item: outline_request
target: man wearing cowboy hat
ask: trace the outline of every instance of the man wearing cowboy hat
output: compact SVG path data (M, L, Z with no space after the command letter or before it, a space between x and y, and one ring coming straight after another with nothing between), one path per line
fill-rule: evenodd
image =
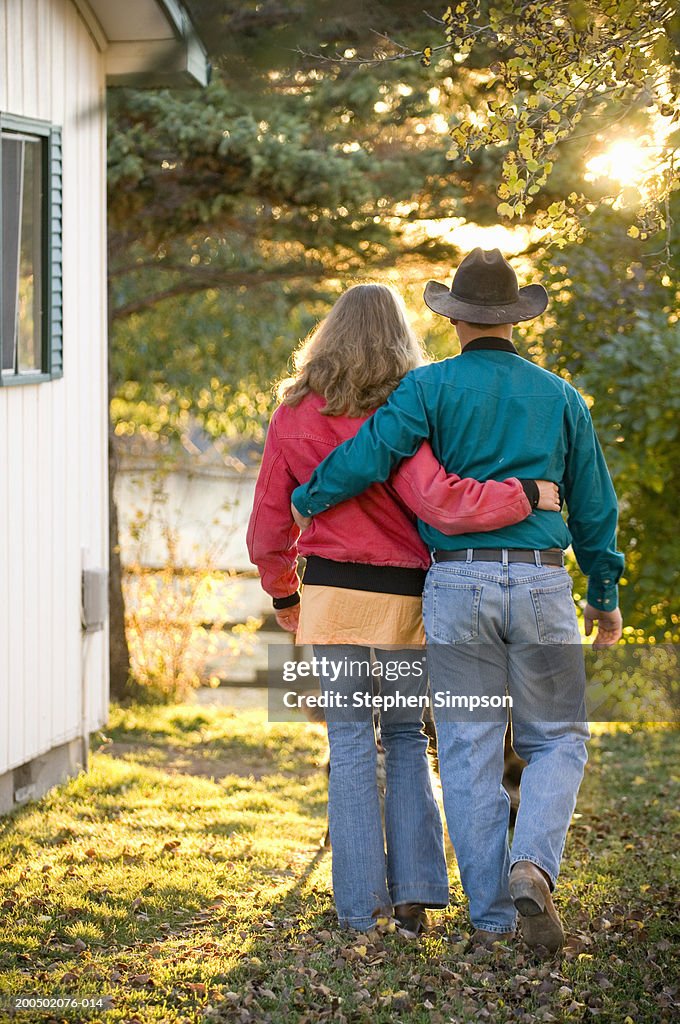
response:
M617 501L586 403L568 382L520 357L511 341L513 324L539 316L547 307L548 295L540 283L519 289L515 273L499 251L475 249L460 264L450 288L431 280L425 290L426 305L456 326L462 354L412 371L353 439L336 448L292 497L300 522L386 478L399 460L412 455L426 438L447 471L478 479L543 478L559 483L569 514L538 510L521 523L497 531L448 537L421 521L418 527L434 558L422 596L445 813L478 941L487 944L512 936L519 911L524 939L532 947L560 948L565 936L551 897L586 760L585 672L570 579L563 566L563 550L572 544L580 568L590 578L584 616L587 636L598 622L597 645L616 644L622 632L617 590L624 559L616 550ZM527 762L511 851L508 845L509 800L501 785L507 709L497 705L506 692L512 700L514 746Z

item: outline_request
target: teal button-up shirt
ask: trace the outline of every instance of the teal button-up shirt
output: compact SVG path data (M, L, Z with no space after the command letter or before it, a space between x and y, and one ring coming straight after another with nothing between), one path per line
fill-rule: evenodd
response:
M569 383L519 356L511 342L489 337L472 340L460 355L413 370L352 439L337 447L316 469L307 483L293 491L292 502L304 515L314 515L366 489L373 481L386 481L397 462L414 454L424 439L429 439L435 454L447 471L482 481L512 477L546 479L558 483L567 505L566 521L560 513L538 510L518 524L494 531L448 536L419 520L421 538L431 549L504 548L538 549L565 548L572 544L579 567L589 577L588 602L600 610L613 610L618 604L618 585L625 559L615 548L618 505L612 482L585 401Z

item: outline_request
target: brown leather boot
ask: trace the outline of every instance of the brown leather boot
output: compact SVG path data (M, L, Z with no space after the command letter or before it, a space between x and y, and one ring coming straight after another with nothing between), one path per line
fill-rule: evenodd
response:
M429 920L427 915L425 906L418 903L404 903L394 906L394 915L398 923L401 928L416 935L428 929L429 925Z
M482 929L476 929L469 941L467 948L471 950L481 946L488 949L493 949L496 943L507 942L514 938L514 932L501 932L501 933L489 931Z
M510 894L515 906L522 918L522 934L527 945L531 947L543 946L551 952L556 952L564 945L565 937L561 922L552 900L549 883L541 870L534 863L522 861L515 864L511 869L509 881Z

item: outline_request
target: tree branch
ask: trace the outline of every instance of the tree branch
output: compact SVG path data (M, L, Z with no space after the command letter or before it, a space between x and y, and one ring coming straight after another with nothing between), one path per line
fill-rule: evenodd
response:
M165 300L183 295L196 294L211 288L232 288L246 286L257 286L277 280L294 280L299 278L320 279L326 276L326 271L320 267L269 271L260 270L232 272L213 272L199 275L190 273L186 268L173 268L184 270L185 278L173 286L136 299L112 310L112 321L123 319L133 314L142 312Z

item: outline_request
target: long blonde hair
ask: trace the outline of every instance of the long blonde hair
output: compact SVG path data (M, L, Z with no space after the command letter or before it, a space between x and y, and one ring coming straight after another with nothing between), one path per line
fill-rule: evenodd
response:
M381 284L360 284L349 288L336 302L329 313L308 336L293 355L294 375L280 382L277 389L279 401L295 407L310 391L319 394L327 401L322 413L326 415L361 416L383 404L405 374L426 361L425 353L408 320L403 300L396 290Z

